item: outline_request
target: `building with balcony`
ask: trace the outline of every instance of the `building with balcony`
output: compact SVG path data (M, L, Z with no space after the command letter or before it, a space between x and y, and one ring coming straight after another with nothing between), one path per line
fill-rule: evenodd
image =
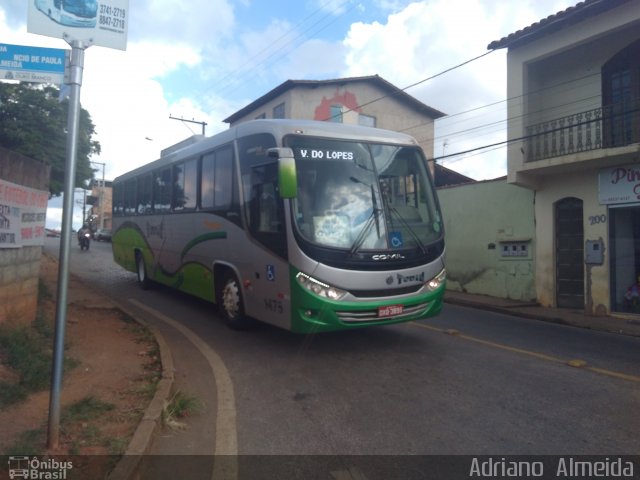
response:
M640 0L587 0L491 43L489 49L507 48L508 146L508 182L534 191L535 233L535 280L537 301L543 305L582 309L591 314L607 314L611 312L640 312L640 298L634 297L632 287L637 284L640 273Z

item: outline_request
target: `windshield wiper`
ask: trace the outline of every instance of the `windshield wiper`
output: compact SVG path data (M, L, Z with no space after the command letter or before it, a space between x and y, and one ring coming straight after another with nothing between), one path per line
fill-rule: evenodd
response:
M379 216L381 209L374 207L372 211L365 224L356 238L349 252L349 256L353 256L361 247L375 222L376 225L378 238L380 237Z
M378 208L377 201L373 184L369 184L351 176L350 180L355 183L359 183L370 187L372 202L372 211L365 224L356 238L349 252L349 256L353 256L361 247L365 240L375 220L377 236L380 239L380 229L379 214L382 210Z

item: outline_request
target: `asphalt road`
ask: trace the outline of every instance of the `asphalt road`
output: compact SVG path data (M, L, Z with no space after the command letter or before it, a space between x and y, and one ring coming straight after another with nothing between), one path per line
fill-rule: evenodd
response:
M439 317L407 324L320 335L300 336L265 325L248 332L235 332L225 327L212 306L160 287L146 292L137 288L135 276L112 263L110 244L93 242L89 253L72 246L71 271L156 326L170 344L176 367L176 387L203 400L205 407L186 432L167 432L154 443L153 454L331 455L633 455L640 452L640 339L567 327L447 304ZM598 367L598 371L575 368L567 363L578 359ZM57 255L58 239L47 239L45 249Z

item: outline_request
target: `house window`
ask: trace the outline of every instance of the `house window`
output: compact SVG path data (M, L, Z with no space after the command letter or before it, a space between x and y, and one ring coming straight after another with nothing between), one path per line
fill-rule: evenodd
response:
M376 117L362 114L359 114L358 121L359 125L369 127L376 127Z
M331 105L330 110L330 114L329 121L332 122L339 123L343 123L342 105Z
M262 112L264 113L262 113L255 117L255 119L266 119L266 113Z
M276 119L281 119L285 118L285 105L286 104L282 103L273 108L273 118Z
M623 146L640 141L640 41L636 41L618 53L605 64L602 70L603 106L603 123L605 146L610 147Z

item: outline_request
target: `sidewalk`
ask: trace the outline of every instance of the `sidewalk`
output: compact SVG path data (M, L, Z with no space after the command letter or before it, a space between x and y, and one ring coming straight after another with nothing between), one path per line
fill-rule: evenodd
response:
M508 299L459 292L447 290L445 294L445 303L453 304L492 311L521 317L600 331L640 337L640 315L615 316L611 315L601 316L587 315L584 311L573 309L543 307L537 304Z

